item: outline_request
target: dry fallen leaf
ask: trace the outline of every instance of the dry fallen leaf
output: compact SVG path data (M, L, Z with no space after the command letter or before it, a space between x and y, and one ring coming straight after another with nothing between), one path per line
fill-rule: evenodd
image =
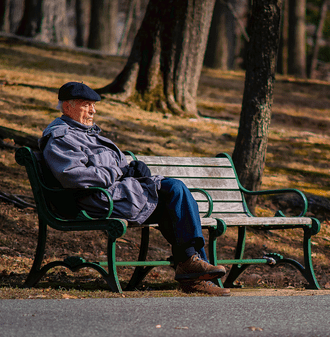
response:
M254 331L263 331L263 329L259 327L251 326L252 327L247 327L249 330Z
M65 299L77 299L77 297L72 295L67 294L63 294L62 297Z

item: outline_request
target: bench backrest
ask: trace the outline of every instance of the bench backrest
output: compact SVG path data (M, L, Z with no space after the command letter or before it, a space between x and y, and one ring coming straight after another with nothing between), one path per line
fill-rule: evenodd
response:
M225 154L220 154L219 157L210 158L208 157L176 157L154 156L136 156L137 159L145 162L148 166L153 174L158 174L167 177L176 178L184 182L188 188L199 188L204 190L209 193L213 201L213 208L212 217L247 216L245 201L239 185L236 173L230 157ZM59 200L61 203L61 209L63 209L62 201L66 199L65 203L68 207L64 214L68 214L73 218L78 211L74 206L72 195L67 193L58 198L60 191L58 191L58 196L54 198L52 191L50 195L49 189L45 186L42 174L42 157L37 153L33 153L29 148L20 148L16 154L16 159L19 164L26 167L38 208L41 210L49 207L48 199ZM192 193L198 204L201 216L205 215L209 208L209 203L205 195L197 192ZM132 160L132 156L127 156L128 161Z
M136 156L138 160L144 161L148 166L153 174L158 174L166 177L177 178L184 182L188 188L199 188L203 189L209 193L213 200L213 208L212 217L247 216L247 214L244 197L240 189L235 169L229 156L221 153L218 157L211 158L207 157L174 157L152 156ZM208 203L206 198L203 194L194 192L193 194L198 203L201 215L205 214L208 209Z
M79 211L73 197L73 192L64 191L61 187L59 182L55 178L47 167L42 155L38 150L34 152L30 149L26 147L22 147L17 150L15 156L17 163L23 166L25 166L32 189L39 214L45 214L50 210L59 217L68 218L75 218ZM47 187L51 185L51 188Z

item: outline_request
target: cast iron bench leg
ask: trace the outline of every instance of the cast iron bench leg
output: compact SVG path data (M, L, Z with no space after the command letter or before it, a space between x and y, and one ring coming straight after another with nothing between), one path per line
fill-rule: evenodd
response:
M46 239L47 235L47 226L43 221L39 219L39 226L38 241L34 260L33 264L29 273L26 280L25 281L23 287L31 287L35 286L46 272L41 270L40 268L42 263L45 250Z
M317 281L313 268L311 253L311 238L313 229L311 228L304 228L304 259L305 269L303 274L306 279L309 283L308 289L321 289Z
M108 234L108 246L107 250L108 264L108 275L103 275L105 274L101 273L104 278L112 291L122 293L122 289L120 285L117 272L116 261L116 257L115 253L116 249L116 241L113 237Z
M283 264L290 264L300 271L302 275L308 283L307 289L321 289L318 283L313 269L311 253L311 237L313 234L313 228L303 227L304 233L303 245L304 257L304 266L297 261L293 259L289 258L283 258L281 255L279 259L276 259L276 265L273 267Z
M125 289L126 290L134 290L136 286L140 283L153 268L153 267L148 266L144 267L140 266L137 266L134 271L132 276L128 284ZM149 242L150 228L148 227L143 227L141 231L141 241L139 254L138 259L138 261L145 261L148 252Z
M224 287L233 288L238 287L238 286L234 284L235 280L250 266L248 265L235 265L237 264L233 265L224 283ZM244 251L245 247L246 231L246 227L244 226L240 226L242 227L238 227L238 236L236 249L235 254L235 259L243 259Z

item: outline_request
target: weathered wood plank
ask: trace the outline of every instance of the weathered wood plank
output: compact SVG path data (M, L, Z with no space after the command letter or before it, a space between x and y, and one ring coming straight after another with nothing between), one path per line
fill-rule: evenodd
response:
M239 188L236 179L213 179L183 178L177 178L180 180L184 182L188 188L201 188L207 190L215 189L219 189L238 190Z
M213 212L218 212L216 213L222 212L226 212L224 213L231 212L236 212L234 213L240 212L244 212L243 204L240 202L235 202L237 203L231 202L217 202L213 203ZM200 212L206 212L208 209L209 208L208 203L204 202L198 202L198 205Z
M307 217L218 217L225 222L227 226L252 226L273 225L277 226L294 225L312 225L312 219Z
M153 175L162 175L168 177L196 177L205 178L209 177L216 178L236 178L234 171L230 168L214 167L200 167L170 166L152 166L148 165Z
M208 190L204 188L208 193L211 197L214 202L219 201L242 201L242 195L240 191L236 190L237 191L227 190ZM192 194L196 200L206 200L206 198L203 193L197 192L193 192Z
M158 165L165 166L163 165L176 166L206 166L217 167L222 166L227 167L231 167L230 161L226 158L194 157L177 157L155 156L154 157L148 156L144 156L136 155L137 159L145 162L149 166ZM131 158L130 156L127 158Z

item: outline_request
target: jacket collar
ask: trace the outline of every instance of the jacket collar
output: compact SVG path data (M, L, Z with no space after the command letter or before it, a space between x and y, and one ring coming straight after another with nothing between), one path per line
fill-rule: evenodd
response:
M95 134L99 134L101 131L100 127L95 124L95 122L92 126L88 126L76 121L69 117L65 115L62 115L60 118L64 121L71 127L79 130L85 132L90 135Z

